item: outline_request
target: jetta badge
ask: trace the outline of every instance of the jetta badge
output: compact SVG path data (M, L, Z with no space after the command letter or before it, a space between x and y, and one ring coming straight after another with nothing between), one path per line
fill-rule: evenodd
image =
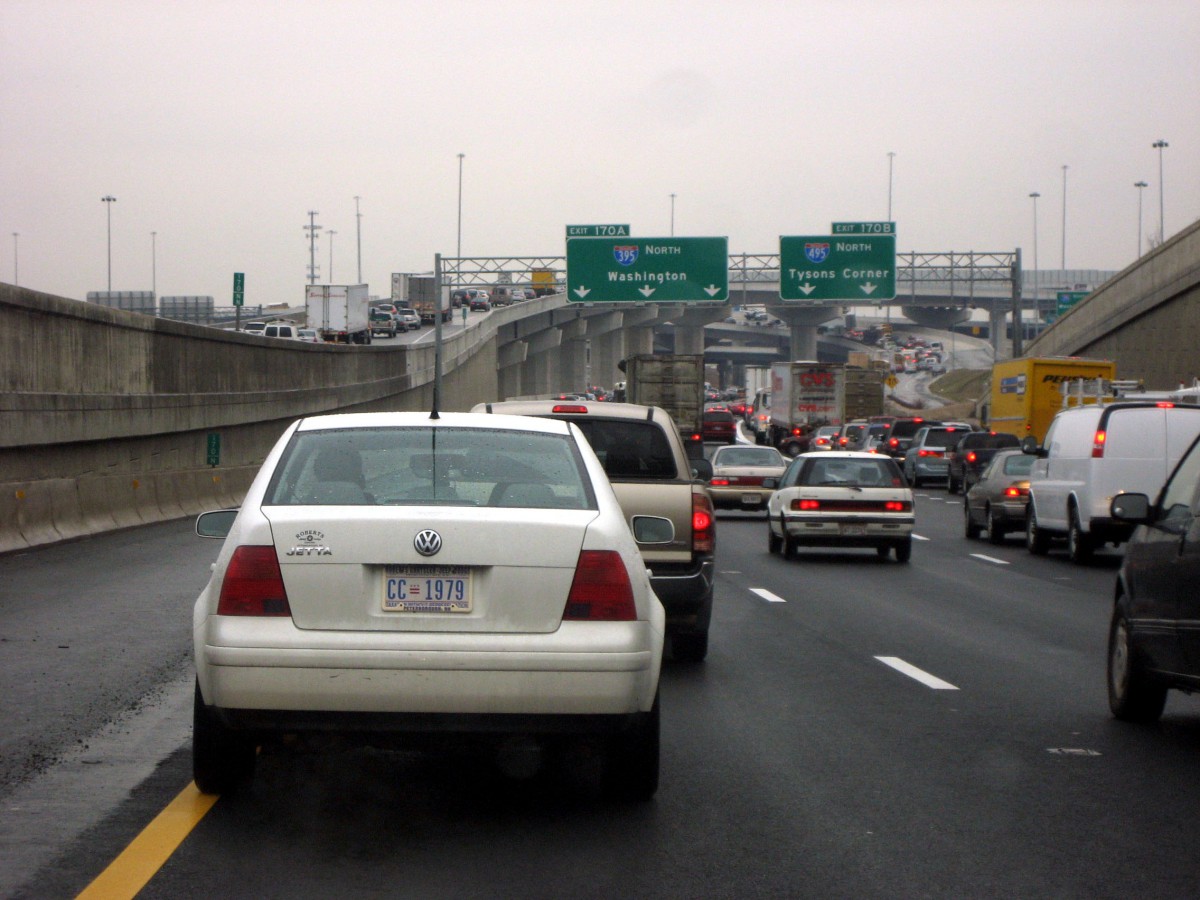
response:
M436 554L440 551L442 544L442 540L439 534L435 531L431 529L426 529L419 532L414 539L414 546L417 552L423 556L431 556Z

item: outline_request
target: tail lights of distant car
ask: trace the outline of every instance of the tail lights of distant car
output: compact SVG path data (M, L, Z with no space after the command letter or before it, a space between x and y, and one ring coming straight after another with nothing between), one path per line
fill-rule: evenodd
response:
M919 457L928 457L941 458L945 455L943 450L925 449L921 449L917 452Z
M703 488L699 488L692 493L692 510L693 552L702 553L713 553L715 546L715 522L714 507L708 494Z
M968 451L968 452L965 458L967 463L974 463L978 460L977 454L973 451Z
M794 511L803 512L833 511L858 512L875 512L902 513L911 512L913 507L911 501L892 500L885 501L877 500L823 500L807 498L791 500L790 508Z
M583 621L633 621L636 617L636 609L629 576L620 554L614 551L584 550L580 552L564 613L564 620Z
M291 616L291 611L274 546L258 546L242 545L235 550L223 579L217 611L217 615L240 616Z
M1028 486L1013 485L1008 487L1004 490L1004 496L1007 498L1028 498L1029 494L1029 490Z

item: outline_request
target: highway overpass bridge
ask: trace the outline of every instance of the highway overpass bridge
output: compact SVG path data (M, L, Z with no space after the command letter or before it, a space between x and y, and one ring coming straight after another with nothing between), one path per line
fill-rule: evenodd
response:
M215 506L237 504L270 446L295 417L346 410L424 410L432 407L439 350L430 342L352 347L286 342L128 313L0 283L0 552L191 514ZM652 351L655 328L672 322L676 352L703 352L706 326L728 315L722 304L690 307L568 304L561 294L502 308L466 328L446 326L441 347L441 409L467 409L476 402L547 393L588 383L618 381L616 363L627 354ZM1195 225L1114 278L1039 339L1033 351L1116 355L1122 376L1144 376L1151 387L1167 387L1200 374L1197 322L1200 236ZM810 358L817 353L815 325L841 310L785 307L794 329L776 329L787 358ZM832 341L820 351L834 357L840 350ZM735 302L752 295L749 280Z

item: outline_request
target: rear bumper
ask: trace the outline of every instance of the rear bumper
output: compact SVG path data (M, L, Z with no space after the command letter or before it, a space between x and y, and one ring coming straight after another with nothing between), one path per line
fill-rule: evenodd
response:
M735 486L715 488L710 486L708 492L715 508L724 509L760 509L765 507L774 489L755 487L739 488Z
M650 710L656 690L662 657L663 625L660 612L657 620L613 623L565 622L551 634L491 635L301 631L289 619L257 620L251 625L230 617L212 616L197 639L197 672L204 701L231 720L252 710L256 729L297 719L327 720L347 716L394 718L400 731L406 716L450 717L626 715Z
M833 516L817 520L800 517L785 517L784 524L788 535L797 545L816 546L879 546L910 539L915 520L912 516L888 518L880 517ZM847 533L847 528L862 529L862 534Z
M715 569L715 560L710 556L685 566L647 562L651 572L650 583L666 612L666 627L672 631L707 631L711 618Z

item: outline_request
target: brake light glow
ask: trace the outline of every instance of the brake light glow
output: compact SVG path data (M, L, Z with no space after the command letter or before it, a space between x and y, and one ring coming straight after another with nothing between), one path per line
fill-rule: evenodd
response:
M1174 408L1175 404L1172 402L1163 401L1156 403L1156 407L1161 408Z
M710 553L715 551L715 518L713 505L706 491L702 489L692 491L692 548L695 553Z
M801 499L792 503L793 508L802 511L816 511L820 509L821 505L819 500L811 499Z
M236 548L224 575L216 614L234 616L291 616L290 608L274 546L258 546L244 545Z
M1097 430L1094 436L1094 440L1092 452L1092 458L1103 458L1104 454L1104 448L1106 441L1106 432L1102 430Z
M899 440L896 438L889 438L888 442L888 446L893 449L898 449L899 445Z
M906 512L911 510L911 503L907 501L886 501L884 505L885 511L894 512Z
M968 451L966 458L966 462L973 463L977 461L977 454L973 451Z
M630 621L636 619L636 609L628 572L619 552L607 550L582 550L578 558L575 573L564 612L563 620L586 621Z
M581 405L561 405L555 405L552 409L552 413L581 414L585 414L589 412L588 407Z
M926 449L921 449L917 452L919 457L937 457L939 458L943 456L943 451Z
M1028 487L1009 486L1004 491L1004 496L1012 498L1027 497L1029 493Z
M731 480L726 477L713 477L710 484L714 486L728 486L731 484Z

